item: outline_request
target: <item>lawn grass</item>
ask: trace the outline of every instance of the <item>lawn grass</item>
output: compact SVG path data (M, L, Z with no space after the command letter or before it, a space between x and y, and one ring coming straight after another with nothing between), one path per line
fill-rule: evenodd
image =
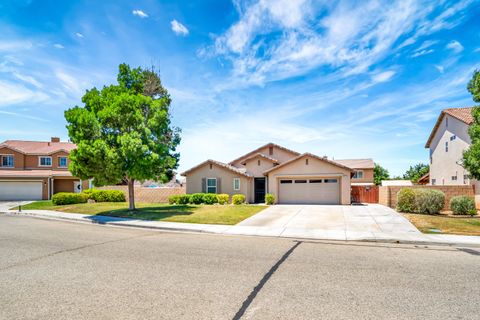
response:
M57 206L53 205L51 201L38 201L22 206L22 210L51 210L70 213L75 213L137 219L176 222L193 223L234 225L257 213L266 208L266 206L254 205L175 205L152 203L136 203L137 210L133 212L128 211L128 203L110 203L106 202L102 203L89 203Z
M408 218L421 232L433 234L448 234L469 235L480 236L480 217L458 217L443 215L408 214L404 213L404 216ZM438 232L432 231L432 229L440 231Z

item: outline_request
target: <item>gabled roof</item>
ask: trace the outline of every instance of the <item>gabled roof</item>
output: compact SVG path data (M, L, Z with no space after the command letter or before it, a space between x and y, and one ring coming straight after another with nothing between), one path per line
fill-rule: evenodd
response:
M330 164L350 171L354 170L351 168L334 161L328 159L324 157L320 157L316 155L309 153L304 153L283 163L279 165L269 169L263 172L265 174L276 170L280 168L296 161L302 158L307 156Z
M268 160L274 163L278 164L279 162L279 161L262 153L256 153L249 157L244 160L241 164L245 165L249 160L254 159L258 157L260 157Z
M339 160L333 160L333 161L353 169L373 169L375 166L374 161L371 159L343 159Z
M245 154L238 158L229 162L230 165L234 163L245 159L256 153L258 153L261 149L269 147L275 147L282 150L292 153L292 155L297 156L301 154L297 152L284 147L273 143L268 143L264 145L246 154Z
M75 144L68 142L54 142L34 141L12 140L8 140L0 143L0 148L5 147L16 151L24 154L33 155L47 155L55 153L61 151L68 153L72 150L76 148Z
M474 119L471 112L472 112L473 107L465 107L461 108L450 108L442 110L426 143L425 148L429 148L432 141L437 130L446 114L451 116L463 122L468 125L470 125L473 123Z
M230 165L217 161L210 159L209 159L189 169L182 173L181 172L181 176L185 176L190 172L195 170L205 165L210 163L219 166L236 173L247 177L252 177L251 175L245 172L245 171Z

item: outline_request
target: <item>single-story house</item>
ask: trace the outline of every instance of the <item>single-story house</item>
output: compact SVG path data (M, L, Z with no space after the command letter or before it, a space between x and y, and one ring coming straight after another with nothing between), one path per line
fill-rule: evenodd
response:
M186 189L188 194L201 192L208 193L244 194L249 203L263 203L266 193L274 193L277 203L292 204L351 204L351 184L356 183L363 185L373 185L373 170L374 164L372 159L334 160L308 153L301 154L297 152L273 143L268 143L228 163L221 162L214 160L207 160L180 174L186 177Z
M80 192L85 188L89 188L89 181L83 181L76 177L72 176L68 169L69 161L68 157L71 150L75 148L75 144L68 142L61 142L59 138L54 137L49 141L36 141L8 140L0 143L0 200L46 200L50 199L52 195L58 192Z

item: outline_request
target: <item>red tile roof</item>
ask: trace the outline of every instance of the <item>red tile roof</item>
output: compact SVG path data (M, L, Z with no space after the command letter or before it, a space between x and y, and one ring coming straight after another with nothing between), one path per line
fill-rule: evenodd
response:
M196 166L191 168L184 172L179 175L184 176L185 176L192 171L193 171L201 167L206 164L210 163L219 166L236 173L248 177L252 177L252 176L243 170L225 163L217 161L210 159L209 159L205 161Z
M243 160L241 164L245 165L249 160L254 159L258 157L260 157L268 160L272 162L272 163L276 163L276 164L280 163L279 161L262 153L257 153L253 155L248 157L244 160Z
M472 112L473 107L464 107L460 108L449 108L442 110L426 143L425 148L429 148L430 144L433 139L435 134L443 119L446 113L447 114L465 123L465 124L470 125L473 123L474 119L471 112Z
M0 147L6 147L25 154L42 155L47 155L55 153L60 151L64 151L68 153L72 150L76 148L75 144L68 142L52 142L34 141L12 140L8 140L0 143Z

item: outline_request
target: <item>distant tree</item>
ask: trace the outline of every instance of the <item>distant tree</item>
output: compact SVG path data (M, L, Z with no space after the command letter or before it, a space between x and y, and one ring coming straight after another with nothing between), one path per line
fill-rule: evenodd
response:
M472 114L474 121L470 126L468 131L472 142L470 146L463 154L463 165L469 173L470 177L475 179L480 180L480 106L475 106L472 110ZM480 70L475 70L473 74L472 78L469 82L467 88L472 95L474 102L480 103Z
M384 180L388 180L389 178L389 174L388 170L379 165L380 164L375 163L374 170L374 181L375 185L381 185L381 181Z
M409 167L409 168L403 176L403 179L408 180L412 180L410 181L416 182L423 176L427 173L429 172L429 165L421 163L417 164Z
M83 107L76 106L64 112L71 141L77 144L77 148L71 152L69 169L74 175L84 179L92 179L95 186L128 182L129 210L135 210L134 191L134 181L150 179L165 182L171 180L178 165L179 155L175 150L180 141L179 130L171 126L169 109L171 100L166 89L162 86L159 74L153 69L131 68L125 64L120 64L117 85L104 86L101 90L93 88L82 97Z

